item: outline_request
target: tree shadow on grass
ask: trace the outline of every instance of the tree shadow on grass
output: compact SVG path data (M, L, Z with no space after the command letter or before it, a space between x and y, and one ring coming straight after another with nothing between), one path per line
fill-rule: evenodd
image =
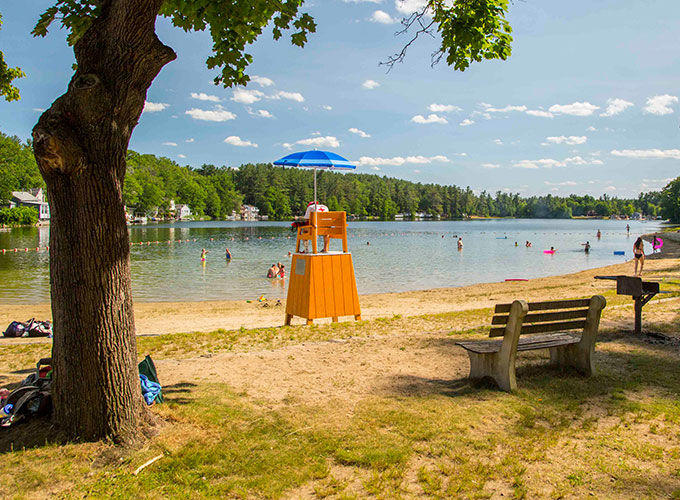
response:
M68 441L64 436L53 424L50 416L32 418L25 422L21 422L7 428L0 429L0 454L9 453L26 449L52 445L62 445L67 443Z
M194 399L186 397L181 397L182 394L187 395L192 394L193 390L198 385L191 383L186 382L163 386L162 389L162 393L166 402L181 405L185 405L193 403Z

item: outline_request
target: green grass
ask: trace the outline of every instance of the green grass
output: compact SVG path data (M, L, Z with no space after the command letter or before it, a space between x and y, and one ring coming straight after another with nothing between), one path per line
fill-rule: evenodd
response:
M345 413L330 405L309 406L290 398L277 405L257 400L219 384L184 384L165 388L166 403L152 408L165 424L141 449L122 450L109 443L58 443L48 440L40 446L3 453L0 475L4 498L60 497L65 498L298 498L341 499L364 498L487 498L502 491L504 498L680 498L680 357L675 346L655 346L605 330L596 351L598 373L591 379L549 369L537 354L521 355L518 371L518 392L509 395L486 385L472 387L463 380L438 381L417 392L365 395ZM352 337L370 337L435 332L443 337L487 335L491 308L476 310L406 318L397 315L372 321L319 325L167 335L138 338L139 354L151 352L156 359L190 357L200 353L275 349L286 345ZM32 366L37 358L49 355L49 344L0 346L0 365L4 372ZM134 476L135 468L161 453L164 457ZM627 305L608 312L614 317L631 314ZM679 330L678 314L664 327ZM649 311L663 310L663 303L647 305ZM405 340L405 350L414 347Z

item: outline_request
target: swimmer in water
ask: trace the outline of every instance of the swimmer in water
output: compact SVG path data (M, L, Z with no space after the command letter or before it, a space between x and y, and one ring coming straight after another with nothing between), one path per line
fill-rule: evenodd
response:
M585 253L589 253L591 246L588 240L585 244L582 244L583 247L584 245L584 249Z
M206 257L208 252L204 247L201 252L201 262L204 263L206 262Z
M232 256L227 246L225 253L225 256L226 260L231 260Z

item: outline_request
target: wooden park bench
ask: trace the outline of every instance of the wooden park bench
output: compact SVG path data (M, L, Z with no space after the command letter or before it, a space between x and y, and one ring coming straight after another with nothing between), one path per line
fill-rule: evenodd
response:
M515 361L517 351L524 351L542 349L550 349L551 364L560 367L570 366L588 377L594 373L594 349L602 310L607 305L604 296L596 295L589 299L565 300L531 303L521 300L516 300L511 304L502 304L496 305L492 322L492 326L489 337L504 337L496 340L456 342L467 351L470 359L470 379L493 378L502 390L511 391L516 390ZM581 334L567 333L567 331L581 330Z
M341 239L342 243L343 252L347 253L348 249L347 244L347 233L346 212L333 211L327 212L311 212L309 222L309 224L298 227L296 246L296 252L300 252L300 242L307 240L311 240L313 253L317 254L317 241L319 236Z

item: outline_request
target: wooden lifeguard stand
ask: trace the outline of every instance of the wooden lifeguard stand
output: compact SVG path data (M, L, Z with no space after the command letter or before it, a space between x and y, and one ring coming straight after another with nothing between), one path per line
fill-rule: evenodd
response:
M308 225L298 227L296 246L296 253L293 255L287 299L285 324L290 325L293 316L305 317L308 325L312 324L314 319L329 317L336 323L339 316L354 316L356 320L361 320L361 315L351 253L348 253L346 216L346 212L311 212ZM342 240L342 252L333 252L317 253L319 236ZM313 253L300 253L300 243L311 240Z

